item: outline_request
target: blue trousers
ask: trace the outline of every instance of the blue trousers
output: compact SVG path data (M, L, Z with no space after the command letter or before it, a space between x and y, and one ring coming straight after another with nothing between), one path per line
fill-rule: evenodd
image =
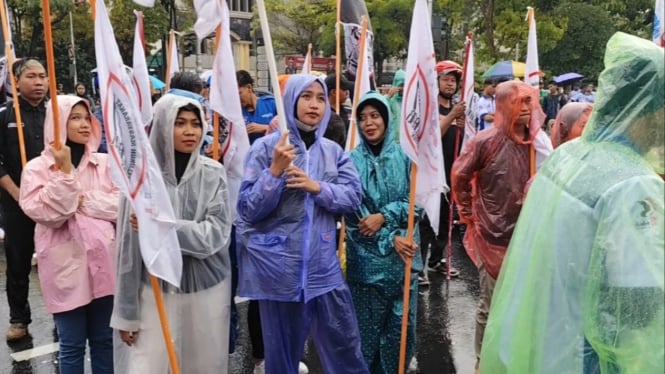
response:
M308 335L312 336L324 373L365 374L370 373L362 356L358 326L350 292L345 284L308 302L283 302L264 300L259 301L265 351L265 362L266 374L297 374L299 362L303 354L304 345Z
M59 338L60 349L59 354L59 364L60 374L84 374L84 359L87 340L90 347L91 364L93 374L113 374L113 348L112 329L109 325L113 306L113 296L106 296L94 300L88 304L70 311L53 314Z

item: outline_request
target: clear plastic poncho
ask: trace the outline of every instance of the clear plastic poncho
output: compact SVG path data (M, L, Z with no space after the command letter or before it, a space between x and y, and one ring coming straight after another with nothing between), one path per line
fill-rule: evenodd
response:
M191 103L198 109L205 129L205 114L197 100L166 93L154 106L154 117L150 135L150 143L160 168L177 220L177 234L183 259L183 269L180 287L176 288L160 280L164 293L165 307L182 373L207 372L218 365L200 357L224 355L218 366L225 366L227 351L213 342L228 341L228 319L219 313L229 313L231 272L228 248L232 222L225 171L220 163L199 155L199 148L192 153L185 171L178 182L175 174L174 135L174 124L180 108ZM146 328L159 319L152 301L147 271L140 256L138 233L131 228L129 221L131 207L128 201L123 197L119 214L116 239L119 254L115 300L111 326L117 329L128 331L139 331L138 341L154 340L154 345L161 349L165 346L159 328L147 332ZM125 364L136 365L135 355L122 344L116 344L115 359L115 373L131 373L134 369L126 369ZM143 354L147 372L155 369L155 362L165 362L168 356L156 354ZM145 308L153 311L146 316Z
M600 75L598 93L594 109L581 137L564 144L554 152L539 171L530 189L514 233L494 294L482 348L480 367L481 373L665 373L664 322L664 181L654 170L662 174L664 140L665 74L664 50L649 41L618 32L608 41L604 70Z

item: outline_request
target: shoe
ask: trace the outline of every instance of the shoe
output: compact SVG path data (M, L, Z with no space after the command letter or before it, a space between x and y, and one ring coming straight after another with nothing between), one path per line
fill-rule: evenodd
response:
M301 374L308 374L309 372L309 370L307 366L303 361L299 362L298 373Z
M31 266L36 267L38 264L38 262L36 254L33 254L31 261Z
M431 283L430 282L427 276L418 276L418 285L421 286L427 286Z
M265 374L265 360L261 360L260 362L256 363L254 369L253 374Z
M447 275L447 263L446 259L442 259L442 260L428 267L428 271L435 272L443 275ZM459 276L459 270L452 266L451 266L450 270L450 274L451 278L454 278Z
M29 334L28 328L27 324L19 323L11 323L6 334L6 342L14 342L22 339L28 336Z
M419 372L418 371L418 363L416 358L414 355L411 360L408 366L407 370L407 374L411 374Z

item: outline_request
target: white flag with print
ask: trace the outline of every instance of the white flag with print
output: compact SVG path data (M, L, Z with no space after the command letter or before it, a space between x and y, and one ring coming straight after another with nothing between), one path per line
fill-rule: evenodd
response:
M103 0L98 0L95 21L95 48L101 100L110 160L109 165L114 183L130 202L138 220L140 249L144 264L151 274L179 287L182 271L182 258L176 231L176 218L158 165L143 126L131 77L125 70Z
M524 78L524 82L534 87L539 87L540 75L542 74L539 68L538 49L537 45L536 22L533 8L529 7L527 17L529 24L528 38L526 62Z
M135 30L133 56L133 69L132 67L133 82L135 87L138 104L141 115L141 121L145 129L150 124L153 115L150 85L150 79L145 57L144 45L143 18L142 12L134 10L134 12L137 18Z
M447 190L445 178L440 131L438 117L438 89L435 65L435 58L427 4L425 0L416 0L413 15L411 28L404 87L403 92L402 115L400 127L400 144L405 152L417 167L416 184L416 203L424 208L434 231L438 233L440 214L440 203L441 193Z

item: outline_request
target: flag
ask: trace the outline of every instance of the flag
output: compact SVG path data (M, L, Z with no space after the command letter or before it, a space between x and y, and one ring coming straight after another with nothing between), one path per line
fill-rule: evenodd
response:
M373 73L373 35L371 31L371 25L369 22L369 15L364 0L339 0L340 12L340 17L339 22L341 22L344 28L345 50L347 64L346 69L354 78L357 73L359 54L359 49L362 15L366 16L368 21L368 27L366 48L368 52L368 58L369 62L368 67L370 73Z
M103 0L98 0L95 18L95 49L101 101L110 159L109 166L114 183L129 201L138 220L140 249L144 264L150 273L177 287L179 286L182 272L182 259L176 231L176 218L158 165L141 122L141 117L129 74L125 70Z
M665 0L656 0L654 10L654 20L653 41L658 45L665 48Z
M16 57L12 40L11 26L8 19L6 19L1 22L6 23L8 32L8 37L5 37L2 27L0 27L0 57L0 81L0 90L6 87L5 91L9 97L12 91L11 86L13 83L9 76L9 61L16 62ZM9 46L9 52L11 56L6 55L6 47L5 40L10 41ZM7 7L7 3L5 1L5 15L9 14Z
M362 57L365 63L359 65L359 69L356 75L354 93L354 100L349 128L347 132L347 137L345 150L349 151L353 149L357 146L360 134L359 133L358 125L356 122L356 112L357 104L362 96L371 90L369 65L370 63L369 52L367 44L369 32L367 29L366 32L365 38L360 35L360 43L359 48L365 47L365 53ZM361 35L362 33L362 26L361 28Z
M170 81L174 74L180 71L179 62L179 55L177 47L175 32L174 30L171 30L169 37L168 48L167 53L169 53L168 57L167 66L168 67L167 76L165 82L168 89Z
M194 0L193 3L197 17L194 27L196 33L199 39L203 39L213 33L219 24L222 18L222 9L218 0Z
M134 0L135 3L141 6L146 7L153 7L155 2L155 0Z
M470 32L466 39L465 54L461 99L466 103L465 118L465 124L463 145L472 137L476 134L476 127L477 113L476 109L478 97L474 90L475 86L475 73L474 52L472 35Z
M312 61L311 50L312 46L311 42L308 46L307 54L306 55L301 72L303 74L310 74L311 72L311 65Z
M215 0L208 0L211 4L215 4L221 9L213 10L222 16L216 22L222 22L221 29L221 36L213 64L210 91L210 106L212 110L220 114L220 138L223 161L227 174L230 205L234 213L243 174L244 159L249 149L249 139L247 135L238 92L234 61L233 57L230 30L230 14L227 3L223 1L221 5Z
M532 7L528 7L527 19L529 24L526 65L524 77L524 82L534 87L539 87L540 77L542 73L539 68L538 51L537 43L536 24L534 10Z
M150 84L150 79L146 62L144 48L143 13L135 10L134 13L137 18L135 29L133 56L133 63L132 76L141 117L141 122L145 129L150 123L153 117Z
M428 7L425 0L416 0L412 20L405 78L405 85L403 91L402 116L400 126L400 144L404 151L418 168L416 178L415 202L425 210L429 219L434 232L438 234L440 215L440 203L441 193L448 190L445 179L441 139L438 117L438 86L435 65L435 56L430 25Z

